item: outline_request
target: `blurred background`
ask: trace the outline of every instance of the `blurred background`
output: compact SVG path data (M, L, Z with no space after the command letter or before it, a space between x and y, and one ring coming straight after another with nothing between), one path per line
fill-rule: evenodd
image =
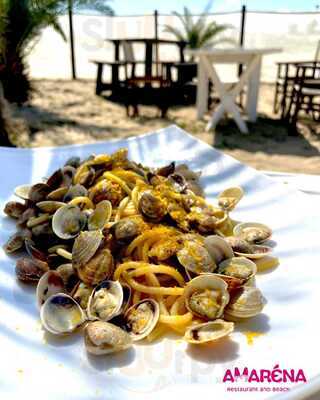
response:
M153 1L95 0L3 0L0 5L0 71L1 91L0 140L2 145L28 147L60 145L130 137L175 124L211 145L258 169L318 174L320 170L319 150L320 79L319 71L320 15L319 2L315 0L265 0L219 0L213 1L201 0ZM242 134L231 115L226 112L214 129L207 129L211 117L221 102L219 92L210 82L208 108L200 119L197 110L197 57L190 57L187 48L202 48L226 51L233 49L258 49L275 48L282 50L263 57L259 86L259 94L257 106L258 117L254 122L247 118L245 106L247 92L245 86L236 100L239 110L248 127L249 134ZM167 41L185 42L183 63L190 65L193 74L182 74L184 88L188 88L188 101L168 103L164 110L155 100L163 84L175 91L179 82L179 66L181 62L181 52ZM214 66L225 87L234 88L245 66L235 62ZM147 76L146 71L146 43L151 40L155 48L150 63L155 64L156 76ZM99 83L113 89L111 94L99 89ZM116 40L121 41L118 56L115 50ZM308 76L308 80L301 78L301 71ZM313 69L311 76L306 66ZM306 84L309 91L305 97Z

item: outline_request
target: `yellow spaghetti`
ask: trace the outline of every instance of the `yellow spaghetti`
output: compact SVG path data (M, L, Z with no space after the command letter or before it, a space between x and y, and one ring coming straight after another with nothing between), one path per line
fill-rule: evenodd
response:
M47 181L45 197L34 203L32 198L40 198L39 192L18 207L22 209L32 208L31 216L25 223L22 218L19 222L29 230L31 238L27 244L28 251L33 257L40 256L43 267L54 268L54 280L59 273L63 282L70 284L66 271L72 275L75 287L62 289L85 308L91 320L97 319L104 323L104 333L109 329L108 323L118 324L137 340L144 338L151 342L170 332L182 335L189 343L203 343L228 335L233 329L232 320L243 319L256 314L263 309L263 297L252 284L256 272L274 268L278 265L278 259L270 255L271 249L265 243L271 236L271 229L260 223L241 223L231 219L230 214L244 194L240 187L228 188L219 194L214 204L207 203L199 183L199 174L193 172L184 165L177 166L173 163L160 168L151 168L129 160L125 148L111 154L92 155L81 163L74 160L54 174ZM93 343L95 335L86 340L87 349L97 355L106 350L102 345ZM245 304L250 295L255 300L254 306ZM30 274L23 275L18 267L19 277L26 280ZM90 321L87 326L100 326ZM45 251L45 239L50 243ZM41 252L35 247L41 243ZM51 267L50 262L61 263ZM246 297L241 298L241 292L246 293ZM90 307L96 307L95 314ZM8 206L5 211L10 215Z

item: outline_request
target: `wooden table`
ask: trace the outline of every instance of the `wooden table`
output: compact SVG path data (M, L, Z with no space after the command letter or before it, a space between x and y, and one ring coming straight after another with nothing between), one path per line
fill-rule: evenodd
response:
M241 91L246 84L248 87L247 91L246 110L249 121L255 122L257 117L257 105L261 71L262 57L269 54L280 52L283 50L276 48L250 49L237 48L233 49L217 49L207 50L203 49L195 50L187 50L188 53L198 58L198 77L197 100L197 116L200 120L207 110L208 100L208 82L210 78L214 85L214 90L218 93L221 102L213 114L207 126L207 130L215 127L225 112L229 112L233 117L241 132L248 133L247 125L241 115L238 107L235 102L236 97ZM244 64L245 68L236 85L228 90L225 85L221 80L216 69L216 64L225 64L227 63Z
M179 50L180 58L180 62L184 62L184 50L187 43L184 41L171 40L156 38L126 38L122 39L105 39L108 41L113 43L114 47L114 57L115 61L120 61L120 48L121 42L125 41L129 43L141 43L145 45L145 58L144 62L145 66L145 76L148 77L152 76L152 65L154 60L153 53L154 47L160 44L174 45L178 46Z

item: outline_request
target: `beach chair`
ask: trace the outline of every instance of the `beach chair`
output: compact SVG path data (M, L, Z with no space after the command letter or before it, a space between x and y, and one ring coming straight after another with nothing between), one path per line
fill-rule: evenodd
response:
M287 114L287 107L290 102L292 94L293 88L293 84L296 78L297 68L300 64L309 65L314 66L320 59L320 40L319 40L316 48L314 60L308 61L299 61L277 62L277 76L275 86L275 94L273 108L273 112L276 113L280 112L281 118L285 118Z
M320 61L311 65L307 63L298 65L296 71L296 75L294 79L293 87L289 105L285 116L289 124L289 135L297 135L297 128L296 124L300 113L303 112L309 116L314 120L320 122Z

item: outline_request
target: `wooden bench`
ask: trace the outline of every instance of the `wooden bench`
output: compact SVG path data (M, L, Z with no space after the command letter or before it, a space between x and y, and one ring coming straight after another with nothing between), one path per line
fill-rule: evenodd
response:
M127 68L129 63L125 61L113 61L115 62L105 61L91 60L91 62L97 65L96 91L95 89L96 95L100 95L104 90L113 90L119 87L121 83L119 79L119 75L120 67L124 67L125 73L125 78L128 79L128 73ZM111 82L107 83L103 82L103 69L105 65L111 67Z

